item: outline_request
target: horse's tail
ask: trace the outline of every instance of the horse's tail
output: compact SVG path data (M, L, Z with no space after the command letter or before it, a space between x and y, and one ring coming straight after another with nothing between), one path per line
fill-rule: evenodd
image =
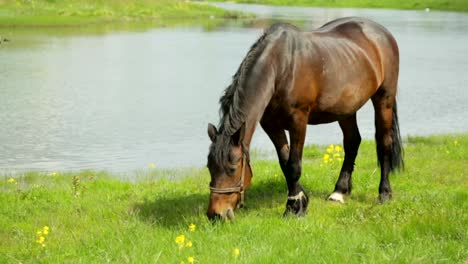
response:
M404 157L403 145L402 140L400 134L398 118L397 109L397 105L396 101L395 101L393 109L393 114L391 132L392 142L390 162L390 171L392 172L396 170L400 170L404 169L404 160L403 155Z

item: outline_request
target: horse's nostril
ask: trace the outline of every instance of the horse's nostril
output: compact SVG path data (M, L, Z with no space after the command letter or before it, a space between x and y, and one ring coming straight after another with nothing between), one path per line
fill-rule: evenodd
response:
M212 221L217 221L222 220L225 218L220 214L216 213L212 212L213 213L207 213L207 215L208 219Z
M234 211L232 209L228 209L226 213L227 218L232 222L234 222Z

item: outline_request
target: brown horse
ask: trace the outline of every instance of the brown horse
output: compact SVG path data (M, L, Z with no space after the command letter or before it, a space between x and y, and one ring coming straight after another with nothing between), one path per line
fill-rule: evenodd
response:
M212 142L209 150L208 165L211 176L210 188L211 192L207 215L210 219L227 218L233 219L235 209L243 205L244 189L250 185L252 171L249 161L249 146L258 121L276 148L281 168L286 178L288 193L285 214L303 215L307 209L308 197L299 181L301 175L302 155L307 125L329 123L337 120L342 130L345 158L334 191L328 199L343 203L343 196L351 192L352 182L351 177L361 139L356 120L356 112L371 98L375 111L376 143L378 162L381 169L381 179L379 189L379 198L382 203L391 198L392 194L389 179L389 173L403 166L402 147L399 131L396 102L397 84L399 69L399 51L395 39L384 27L367 19L352 17L334 20L311 32L302 32L293 25L281 23L270 26L250 49L221 99L219 131L213 124L208 124L208 134ZM289 144L284 131L289 130Z

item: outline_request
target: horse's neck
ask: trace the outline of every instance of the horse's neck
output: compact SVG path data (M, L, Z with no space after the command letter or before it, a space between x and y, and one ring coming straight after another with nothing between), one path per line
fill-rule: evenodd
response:
M252 76L249 82L250 86L250 93L245 98L250 101L251 106L248 112L246 112L245 129L245 133L244 142L247 148L249 149L252 138L258 123L260 120L273 95L274 91L275 75L274 76L273 66L264 64L263 69L260 70L261 74L257 74L257 76Z

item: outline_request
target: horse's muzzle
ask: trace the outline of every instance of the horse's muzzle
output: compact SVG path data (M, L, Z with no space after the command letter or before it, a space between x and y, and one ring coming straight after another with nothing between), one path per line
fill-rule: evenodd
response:
M208 210L207 215L208 219L213 222L220 221L220 220L224 221L229 220L230 222L234 222L234 210L230 208L229 208L224 212L217 212Z

